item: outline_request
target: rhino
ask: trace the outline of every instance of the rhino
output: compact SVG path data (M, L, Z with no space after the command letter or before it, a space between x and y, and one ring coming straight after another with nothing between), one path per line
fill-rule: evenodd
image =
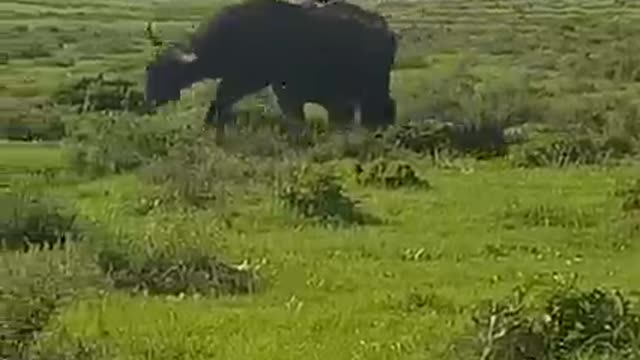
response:
M274 0L248 0L223 9L194 33L187 46L171 46L161 52L157 58L146 66L145 100L156 107L180 99L181 91L204 79L218 80L216 95L210 104L204 120L205 124L215 124L216 142L222 143L226 126L233 118L233 105L244 97L268 87L273 90L289 130L298 134L304 121L304 103L313 102L326 108L331 123L349 126L359 110L362 125L370 129L385 128L395 122L396 104L390 92L390 76L397 49L396 36L382 16L345 2L334 2L323 6L311 7Z

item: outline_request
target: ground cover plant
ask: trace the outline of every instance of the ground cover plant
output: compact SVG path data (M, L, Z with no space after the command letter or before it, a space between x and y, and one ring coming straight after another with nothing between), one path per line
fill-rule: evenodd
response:
M392 77L392 92L398 103L398 123L378 135L357 129L342 133L329 130L323 110L307 105L312 130L304 143L291 143L278 126L280 112L273 95L267 89L238 103L237 127L229 130L225 146L217 146L200 122L216 87L206 82L183 92L181 101L150 112L141 102L144 67L156 51L157 41L182 41L207 16L229 3L220 1L138 2L111 0L14 0L0 3L0 236L6 245L0 251L0 358L15 359L326 359L634 359L639 357L640 235L638 152L640 142L639 59L634 41L640 34L640 4L629 1L431 1L427 2L351 0L384 15L399 35L399 51Z

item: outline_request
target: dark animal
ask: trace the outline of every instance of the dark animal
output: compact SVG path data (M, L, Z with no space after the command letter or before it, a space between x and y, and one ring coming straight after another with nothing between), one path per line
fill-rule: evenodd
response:
M158 105L179 99L181 90L203 79L220 79L215 100L211 102L204 122L211 123L216 119L216 140L222 142L225 124L232 118L232 106L245 96L268 86L272 87L290 130L299 130L296 121L304 120L303 106L307 102L315 102L325 107L332 122L342 123L353 118L356 107L360 107L363 125L370 128L384 127L395 121L395 102L390 95L390 74L397 48L395 36L383 18L351 4L340 2L319 7L308 8L276 0L249 0L244 3L230 6L219 12L217 16L192 37L189 52L172 47L163 52L155 61L147 66L146 99Z

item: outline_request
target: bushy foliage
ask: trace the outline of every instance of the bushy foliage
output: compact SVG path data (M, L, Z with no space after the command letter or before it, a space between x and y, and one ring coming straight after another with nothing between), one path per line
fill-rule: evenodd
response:
M53 95L51 99L54 103L58 104L71 106L81 113L92 111L131 111L140 114L149 112L150 110L145 104L143 93L135 88L136 84L132 81L124 79L105 79L102 73L94 77L84 77L70 84L66 84L60 87Z
M555 134L537 137L514 150L512 161L515 166L528 167L543 167L547 166L562 167L572 165L587 165L600 164L635 153L634 146L623 138L615 137L602 138L597 136L559 132Z
M58 313L62 307L96 286L101 289L101 277L98 270L84 251L75 247L66 247L65 249L52 251L34 251L18 254L0 254L0 320L0 357L4 359L24 359L32 343Z
M149 251L145 254L132 254L126 251L126 247L118 247L111 245L105 247L99 252L98 263L103 272L107 275L116 288L126 289L136 293L145 293L155 295L203 294L208 295L243 294L255 292L258 285L256 275L253 270L227 265L217 257L202 253L202 249L192 248L183 248L176 251L168 251L164 249Z
M137 168L148 163L155 158L166 156L172 147L191 136L192 130L178 124L172 123L170 119L163 117L144 116L140 117L126 114L86 114L69 118L66 122L67 137L66 141L70 162L73 168L81 174L94 175L102 175L110 173L119 173Z
M50 199L39 198L30 194L0 193L0 240L5 248L14 250L21 249L26 250L34 246L38 247L47 246L50 250L57 244L64 244L68 241L81 239L82 235L75 212Z
M622 199L622 210L627 212L640 210L640 179L636 179L636 180L616 190L615 193L616 196Z
M434 157L441 153L456 155L454 154L472 155L478 158L485 158L506 155L508 143L505 139L503 127L496 123L477 123L459 124L430 120L412 122L395 126L385 133L385 141L396 147L407 149L419 153L429 154Z
M339 159L345 159L350 158L362 161L371 160L390 153L394 150L393 144L385 142L381 134L374 134L354 129L352 131L341 133L335 133L324 136L317 139L316 144L310 149L309 156L312 161L319 162L324 162Z
M394 189L402 187L410 187L429 188L429 182L420 178L415 170L409 163L402 161L390 161L383 158L379 158L370 163L363 165L358 162L355 166L356 179L359 184L368 185L380 186Z
M316 219L326 223L355 223L362 224L366 222L367 218L358 208L358 204L347 195L343 186L334 174L321 167L307 164L294 168L279 189L278 196L288 208L292 209L305 218Z
M154 184L162 185L166 188L165 200L182 202L190 206L202 208L212 205L223 206L236 196L249 193L273 184L278 174L288 167L287 163L274 153L274 157L252 155L251 149L241 148L235 148L232 143L229 150L217 147L209 136L199 136L190 143L179 144L170 149L166 157L155 161L141 171L143 178ZM250 154L246 155L241 152L247 150Z
M634 312L630 301L623 296L621 292L598 288L588 291L583 291L576 289L568 289L553 295L548 299L545 308L548 321L545 328L550 352L559 357L566 357L576 352L595 353L606 353L611 352L626 356L640 356L640 315Z
M572 283L554 287L542 293L545 297L537 299L527 299L529 289L518 287L511 298L500 301L490 301L476 308L473 319L478 335L476 349L480 359L486 360L491 359L566 359L581 358L585 356L613 356L617 358L634 358L640 355L640 315L634 309L630 301L621 292L603 288L594 288L590 290L579 289Z
M57 107L44 106L41 104L29 104L25 109L21 109L12 113L8 114L6 118L0 120L0 138L17 141L29 141L40 140L44 141L59 140L63 138L65 133L64 118L64 109Z

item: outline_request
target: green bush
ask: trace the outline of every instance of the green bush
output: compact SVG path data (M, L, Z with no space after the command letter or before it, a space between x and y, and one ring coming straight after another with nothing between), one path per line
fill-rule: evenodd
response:
M589 291L583 291L576 289L569 289L555 294L549 298L545 307L546 316L548 320L545 329L549 346L549 351L559 357L565 357L577 352L588 353L607 353L612 352L627 356L640 356L640 315L632 311L631 303L618 291L611 291L604 289L596 288Z
M25 253L0 253L0 320L0 359L17 359L26 358L32 344L64 306L95 289L103 288L100 272L85 251L79 248L71 246L61 250L47 251L32 251Z
M615 196L622 198L622 210L627 212L640 210L640 179L636 179L636 180L630 183L625 186L620 188L615 191Z
M318 162L324 162L339 159L353 158L362 161L371 160L384 155L392 153L393 145L385 143L381 136L367 132L353 130L343 133L335 133L320 137L309 151L309 157L311 161Z
M384 135L385 142L393 146L410 150L414 152L428 154L435 157L442 153L447 154L455 154L472 155L478 158L485 158L506 155L508 144L505 138L503 127L496 123L477 123L459 124L430 120L410 122L390 128Z
M144 116L139 117L131 114L98 114L94 113L70 117L65 122L67 138L65 140L66 148L72 168L81 174L94 175L102 175L110 173L119 173L135 169L157 158L167 156L171 148L192 136L193 131L170 119L164 117Z
M155 295L163 295L198 294L219 296L221 295L254 293L258 288L259 284L258 279L254 270L231 266L226 264L218 258L207 254L203 254L202 249L188 247L170 251L166 249L148 249L145 254L130 251L126 246L118 246L114 244L103 247L99 252L98 259L98 265L108 277L115 288L126 289L135 293L145 293Z
M292 209L305 218L316 219L325 223L351 223L364 224L369 219L358 208L357 203L346 195L343 187L338 180L336 176L321 167L304 164L292 170L292 171L278 190L279 197L287 207Z
M70 84L64 84L52 95L51 99L54 103L58 104L71 106L81 113L92 111L102 111L106 110L115 111L129 111L141 114L150 112L151 109L145 104L143 93L135 88L136 83L132 81L124 79L106 79L100 74L94 77L84 77Z
M486 360L547 359L570 359L590 357L630 359L640 357L640 315L633 308L631 302L618 291L600 288L586 290L578 289L573 283L551 288L539 302L527 298L529 289L518 288L513 297L500 301L490 301L476 308L473 315L474 327L477 334L473 357Z
M359 163L355 165L356 179L359 184L380 186L390 188L410 187L429 188L429 182L420 178L412 166L404 161L391 161L380 158L364 166Z
M588 135L580 134L574 135L558 133L550 136L541 136L517 148L513 154L512 161L515 166L526 167L562 167L572 165L584 165L603 164L610 160L618 159L635 153L634 146L622 137L601 138L594 134Z
M212 205L223 207L236 196L246 195L274 184L275 178L288 166L286 161L274 153L274 157L249 155L243 154L243 150L251 151L247 149L238 149L231 145L229 150L217 147L209 137L201 136L186 144L180 144L170 149L168 155L151 163L140 172L142 178L153 184L162 185L165 190L163 201L174 203L178 201L190 206L202 208Z
M24 110L15 112L0 122L0 137L16 141L27 141L40 140L44 141L59 140L63 138L65 133L63 110L58 108L35 105Z
M12 250L22 249L26 250L33 246L39 247L46 246L51 249L57 244L64 244L68 241L80 239L83 235L76 220L77 216L75 212L49 199L42 199L28 195L8 193L0 193L0 238L5 248Z

